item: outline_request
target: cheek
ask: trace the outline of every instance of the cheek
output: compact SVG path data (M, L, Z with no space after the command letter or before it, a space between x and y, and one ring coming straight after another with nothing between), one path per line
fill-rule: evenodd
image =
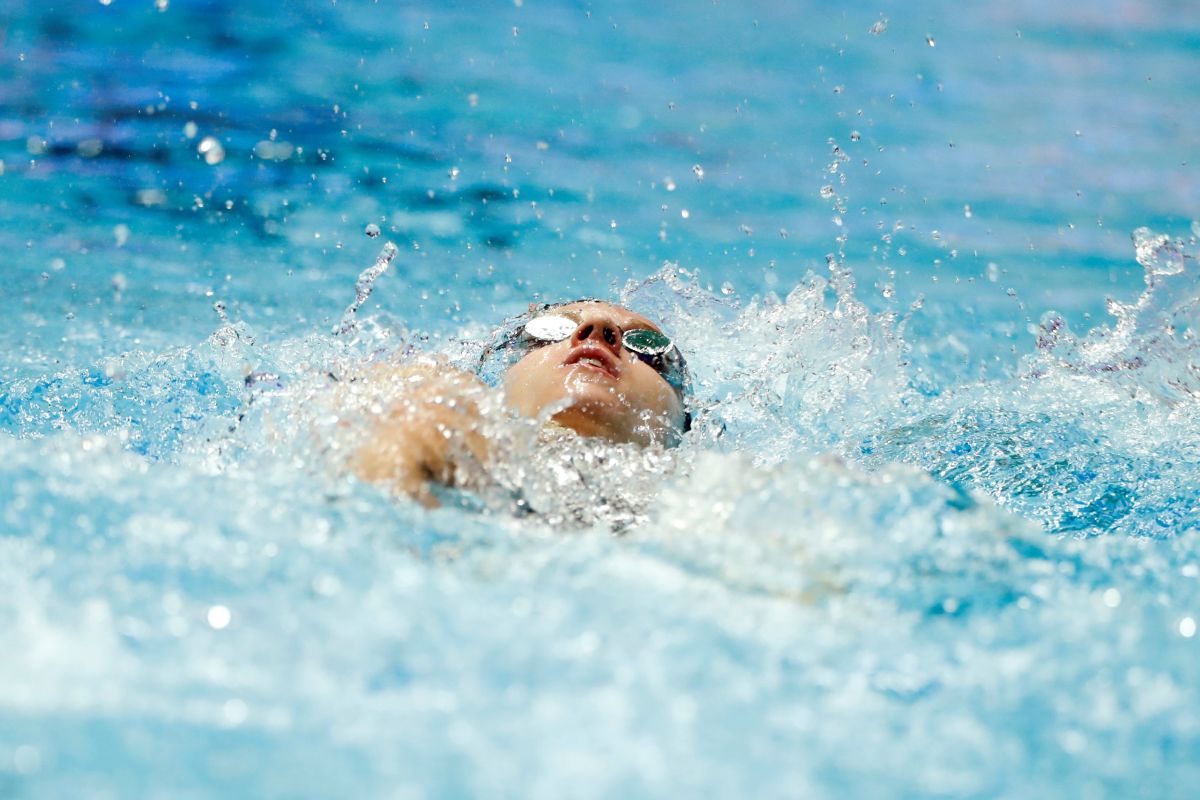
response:
M507 402L515 409L529 416L536 416L544 407L557 400L563 395L562 382L554 367L555 363L551 346L532 351L510 368L504 377L504 389Z
M649 366L643 364L636 368L635 379L636 393L639 407L650 410L655 415L664 414L682 419L682 406L674 389Z

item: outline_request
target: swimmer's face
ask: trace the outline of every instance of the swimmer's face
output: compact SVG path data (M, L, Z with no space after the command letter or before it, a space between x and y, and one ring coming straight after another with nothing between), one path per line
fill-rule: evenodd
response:
M684 425L684 410L678 392L652 367L623 347L623 332L638 329L661 330L652 321L623 307L601 302L587 301L556 307L549 313L569 318L577 327L566 339L536 347L510 368L503 379L507 402L520 413L534 418L553 408L552 420L585 436L598 436L617 442L632 442L642 445L674 442Z

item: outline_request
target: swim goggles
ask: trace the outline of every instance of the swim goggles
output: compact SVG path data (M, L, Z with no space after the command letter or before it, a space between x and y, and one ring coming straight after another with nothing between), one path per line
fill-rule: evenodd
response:
M498 379L497 366L492 356L508 352L508 363L515 361L524 351L570 337L578 325L575 320L560 314L542 313L531 319L526 319L504 331L486 347L480 357L481 378ZM691 395L691 378L682 353L665 333L639 328L621 332L624 347L660 375L682 398Z
M673 341L662 332L649 329L635 328L623 331L621 339L623 347L654 370L683 397L690 392L690 379L685 360ZM527 343L545 344L562 341L570 337L578 327L579 323L567 317L554 314L544 314L531 319L522 326L518 340L525 339Z

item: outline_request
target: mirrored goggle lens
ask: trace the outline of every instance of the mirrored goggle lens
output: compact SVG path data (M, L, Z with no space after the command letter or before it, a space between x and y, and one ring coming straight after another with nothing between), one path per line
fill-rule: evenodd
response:
M548 315L531 319L524 327L524 332L530 337L541 341L550 342L560 341L569 337L577 327L577 323L566 317L553 315Z
M635 353L646 355L663 355L672 347L672 341L664 334L660 332L646 329L625 331L623 341L626 348Z

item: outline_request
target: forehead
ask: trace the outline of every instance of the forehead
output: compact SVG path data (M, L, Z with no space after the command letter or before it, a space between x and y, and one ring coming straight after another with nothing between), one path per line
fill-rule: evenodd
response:
M603 313L612 317L622 329L628 330L635 329L647 329L660 331L659 326L644 316L618 305L597 301L581 301L558 306L551 309L544 313L562 315L577 321L590 311Z

